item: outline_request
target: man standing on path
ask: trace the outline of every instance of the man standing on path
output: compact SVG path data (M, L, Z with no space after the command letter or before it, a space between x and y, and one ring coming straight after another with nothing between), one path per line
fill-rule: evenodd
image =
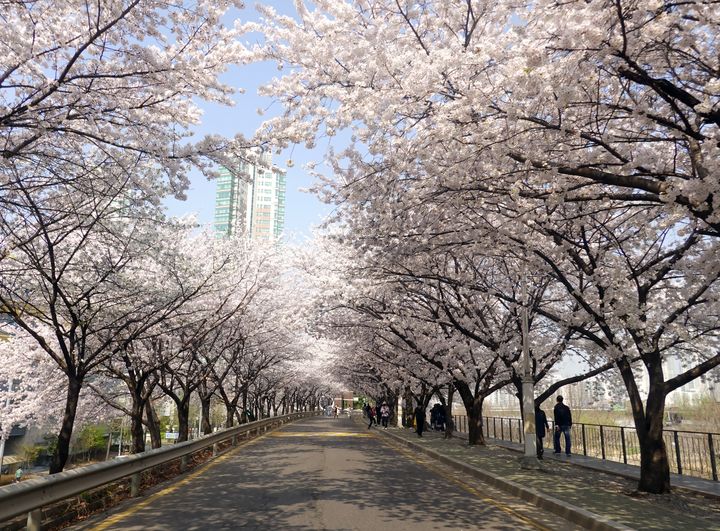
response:
M570 408L563 403L563 397L559 395L557 397L557 402L554 408L554 419L555 423L554 440L554 453L559 455L561 451L560 440L561 433L564 434L565 442L565 452L567 456L571 456L571 443L570 434L572 423L572 417Z
M546 434L546 430L549 430L549 426L545 412L536 405L535 412L536 440L536 450L538 459L543 459L544 448L543 443L543 439Z

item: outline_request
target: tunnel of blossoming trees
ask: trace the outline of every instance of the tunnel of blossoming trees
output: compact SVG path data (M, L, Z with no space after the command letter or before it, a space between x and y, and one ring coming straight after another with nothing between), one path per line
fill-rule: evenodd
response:
M95 423L124 418L134 453L161 446L165 410L169 408L178 440L267 416L318 408L343 391L398 405L459 404L467 414L470 445L485 443L484 399L502 388L533 407L554 396L565 385L593 378L601 393L627 403L639 441L642 492L669 492L670 466L663 430L668 395L690 383L717 380L720 303L720 181L720 11L713 2L617 1L566 2L344 0L259 7L260 16L231 0L97 2L40 0L5 5L0 35L0 311L0 379L0 427L6 436L15 426L48 425L56 437L49 472L63 471L77 430ZM238 234L220 239L194 219L167 215L166 200L186 197L193 174L213 179L222 168L249 180L241 164L254 161L252 148L291 153L294 147L316 150L319 165L296 170L314 174L315 192L333 211L307 243L259 242ZM256 65L272 65L273 73L259 90L274 103L262 117L242 108L258 122L253 135L198 134L205 107L231 105Z

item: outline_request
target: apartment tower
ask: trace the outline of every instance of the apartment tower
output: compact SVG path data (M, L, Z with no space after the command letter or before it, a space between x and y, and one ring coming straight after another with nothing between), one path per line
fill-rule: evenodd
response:
M244 161L239 164L241 175L234 175L224 168L217 180L214 226L216 236L220 237L233 235L246 234L252 239L274 241L280 237L284 229L286 181L286 171L272 164L272 158L269 152L252 151L252 162Z

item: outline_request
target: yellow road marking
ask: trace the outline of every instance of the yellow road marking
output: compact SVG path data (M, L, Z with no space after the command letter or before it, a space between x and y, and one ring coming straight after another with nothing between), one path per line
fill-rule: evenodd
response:
M204 473L211 468L225 461L231 457L239 450L253 444L267 436L263 435L244 443L240 444L235 448L207 463L191 473L176 483L164 489L133 505L125 510L110 517L93 527L93 531L102 531L139 511L152 503L159 498L171 493L181 487L185 485L198 476Z
M375 438L381 441L417 464L430 470L447 480L459 486L476 497L483 501L491 504L506 513L542 531L551 531L550 528L545 527L519 513L515 510L493 499L483 495L482 493L470 485L449 474L444 470L427 463L419 460L412 454L404 448L397 445L385 438L374 435Z
M371 437L371 435L367 433L353 432L323 432L319 433L303 432L288 432L275 432L269 435L272 437L306 437L310 438L333 437Z

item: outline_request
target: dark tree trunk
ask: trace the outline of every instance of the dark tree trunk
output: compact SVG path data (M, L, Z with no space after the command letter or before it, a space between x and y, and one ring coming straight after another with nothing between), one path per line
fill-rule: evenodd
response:
M403 415L402 423L404 427L408 428L412 428L413 424L413 398L412 393L409 386L405 388L404 395L404 405L402 413ZM376 399L376 404L379 403Z
M146 420L146 425L151 437L151 447L154 449L160 448L162 445L161 428L159 419L150 399L148 399L145 404Z
M144 402L141 396L136 396L134 392L132 398L130 434L131 436L131 453L135 454L140 453L145 451L145 440L143 424Z
M465 407L468 420L468 445L485 445L486 443L484 436L483 429L482 408L485 396L481 394L475 397L467 383L460 381L456 381L455 386L462 399L463 403Z
M485 445L486 443L483 430L483 422L482 409L485 396L479 396L474 399L470 408L466 408L468 419L469 443L471 445Z
M233 427L237 407L236 403L231 402L227 403L226 401L225 405L226 409L226 418L225 427L228 428Z
M248 407L248 391L244 390L242 394L242 408L240 424L247 423L249 420L247 415Z
M651 360L646 363L649 379L649 386L646 407L643 407L642 399L636 385L630 364L623 358L617 362L629 397L640 448L641 469L638 490L656 494L669 493L671 489L670 482L670 470L667 451L663 438L663 423L665 400L666 396L663 388L664 380L661 363L661 359L659 355L646 356Z
M72 376L68 376L68 384L65 408L62 423L57 442L57 446L51 460L49 471L50 474L62 472L68 460L70 445L79 398L82 385L82 378Z
M189 401L183 401L179 403L176 402L179 428L178 429L178 437L177 442L183 442L189 439Z
M201 425L202 433L205 435L212 433L212 428L210 418L211 400L211 396L200 396L201 406L201 410L202 420Z

